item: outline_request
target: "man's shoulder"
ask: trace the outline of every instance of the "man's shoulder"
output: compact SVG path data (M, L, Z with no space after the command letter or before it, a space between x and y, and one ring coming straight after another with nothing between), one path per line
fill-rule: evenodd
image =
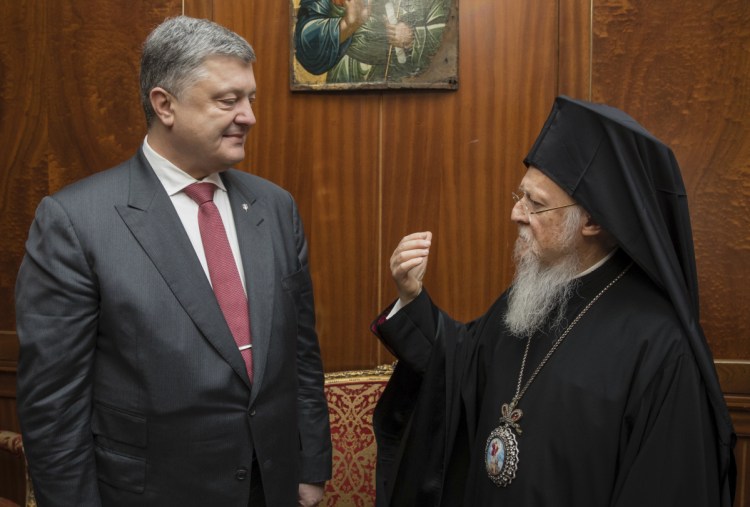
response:
M57 191L52 195L55 199L61 202L67 202L74 204L82 199L91 199L93 196L110 194L127 195L127 191L129 178L129 172L133 165L140 163L137 156L134 156L126 160L115 166L89 175L75 182L69 184Z
M610 289L612 293L612 298L603 298L592 307L592 313L599 315L610 329L618 331L612 334L619 344L640 347L655 353L665 353L686 352L689 348L685 330L673 305L666 293L641 270L637 266L633 266L628 274Z
M624 311L628 309L641 315L660 316L664 319L680 323L677 314L666 292L660 287L637 265L633 264L626 275L615 285L620 285L620 293L623 299L620 303L620 308Z

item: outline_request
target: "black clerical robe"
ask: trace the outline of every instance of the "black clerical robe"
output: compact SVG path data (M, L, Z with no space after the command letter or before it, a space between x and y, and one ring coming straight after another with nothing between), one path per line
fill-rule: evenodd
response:
M499 424L501 404L510 402L515 393L526 340L510 335L502 324L508 296L504 293L482 317L466 325L452 320L423 293L386 322L381 318L374 327L380 338L400 361L377 409L374 421L379 448L378 479L378 504L401 506L476 506L615 507L717 506L721 503L715 423L693 353L670 301L624 253L618 253L599 269L583 277L567 311L567 326L599 292L629 266L629 270L596 301L562 342L520 400L522 435L518 435L519 461L516 477L508 487L498 487L486 475L484 454L488 435ZM522 384L526 382L563 329L547 329L532 337Z

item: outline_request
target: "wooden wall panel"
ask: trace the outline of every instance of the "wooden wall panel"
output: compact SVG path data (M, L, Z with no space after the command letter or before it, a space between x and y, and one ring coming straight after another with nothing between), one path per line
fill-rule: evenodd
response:
M559 0L559 74L558 93L585 100L591 100L591 79L592 63L591 59L592 39L592 0Z
M398 241L406 233L430 229L435 235L425 284L435 301L457 318L467 320L482 314L508 284L512 273L510 256L517 229L509 220L512 206L511 192L516 189L525 171L522 161L546 118L557 88L557 5L546 1L514 2L474 2L462 0L459 11L459 90L455 92L437 92L389 94L384 98L383 268L384 300L388 303L395 295L386 263Z
M45 94L29 83L40 83L44 72L44 57L48 45L44 37L45 9L30 1L3 3L3 14L0 18L0 197L0 295L0 366L15 364L18 350L15 332L14 297L15 276L23 255L24 244L36 203L46 192L47 159L46 154L46 139Z
M183 0L183 14L198 18L214 19L213 8L214 0Z
M257 124L250 136L247 159L240 167L277 183L291 192L297 200L309 240L311 271L315 288L317 324L326 370L337 370L369 366L379 362L377 343L366 336L370 318L376 307L377 287L378 189L379 95L360 92L352 95L296 93L289 92L289 50L290 4L286 2L216 2L213 6L214 20L236 31L248 39L256 50L257 61L254 67L258 89L256 107Z
M50 47L48 66L49 141L50 147L49 192L94 173L112 167L132 156L137 150L145 135L145 122L140 104L139 80L140 49L145 38L151 30L167 16L179 14L182 8L181 0L165 0L154 2L109 2L101 0L85 0L73 2L53 2L54 10L48 30Z
M750 28L750 3L746 0L667 0L656 2L645 0L594 0L593 78L593 100L608 102L627 111L659 138L672 147L681 167L689 195L701 294L702 322L715 356L730 359L750 358L750 313L746 310L750 297L750 164Z

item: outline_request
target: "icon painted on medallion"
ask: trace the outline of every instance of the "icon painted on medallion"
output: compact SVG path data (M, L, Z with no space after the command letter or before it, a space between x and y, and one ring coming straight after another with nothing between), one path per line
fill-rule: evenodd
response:
M486 464L488 473L492 476L498 475L502 469L505 459L505 446L503 442L500 438L494 437L496 438L492 438L487 448Z
M519 457L518 443L515 435L511 429L505 425L501 425L493 430L490 434L487 440L485 450L485 465L487 474L490 480L496 485L502 487L507 487L515 478L518 467Z

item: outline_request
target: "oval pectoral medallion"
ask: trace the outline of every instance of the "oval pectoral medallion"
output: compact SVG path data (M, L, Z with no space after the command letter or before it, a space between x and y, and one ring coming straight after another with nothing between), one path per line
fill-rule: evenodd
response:
M519 451L515 433L507 426L502 424L491 432L487 440L485 451L485 462L486 470L490 479L498 486L504 487L510 484L515 477L518 466L519 456Z

